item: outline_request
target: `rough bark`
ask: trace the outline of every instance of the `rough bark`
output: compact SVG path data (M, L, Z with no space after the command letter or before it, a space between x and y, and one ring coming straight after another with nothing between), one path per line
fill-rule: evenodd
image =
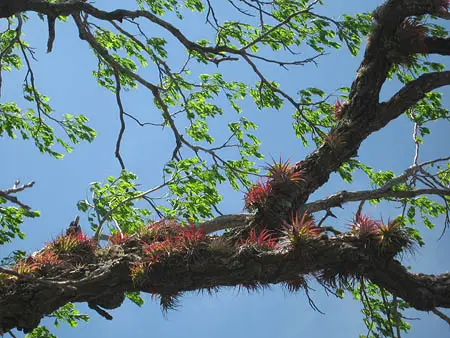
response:
M396 252L381 252L373 240L359 238L351 233L329 238L311 238L295 246L288 245L280 249L270 250L256 245L229 246L224 243L214 244L218 239L208 239L194 247L164 256L159 262L152 263L146 272L133 281L130 275L130 269L135 262L145 258L140 241L132 239L121 245L113 245L99 251L85 263L78 261L76 265L68 260L45 271L19 277L12 277L0 284L0 327L5 331L16 328L28 331L37 326L42 317L51 313L67 302L86 302L92 307L98 306L108 309L119 307L124 299L124 291L138 291L162 295L162 299L174 297L182 292L198 290L215 290L224 286L239 286L253 288L270 284L289 283L296 281L306 275L313 275L320 282L328 286L336 286L341 282L364 278L372 281L405 300L418 310L428 311L438 307L450 308L450 274L428 275L411 273L392 257Z

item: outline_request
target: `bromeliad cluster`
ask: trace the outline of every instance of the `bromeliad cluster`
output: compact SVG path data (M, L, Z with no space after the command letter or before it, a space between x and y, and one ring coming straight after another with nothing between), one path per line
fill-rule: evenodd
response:
M96 246L93 240L81 232L76 233L71 233L59 236L54 240L46 245L43 249L23 259L18 260L12 267L11 269L21 275L31 274L37 276L50 273L49 271L59 268L63 262L69 264L83 263L92 262L95 257ZM7 279L15 279L15 275L10 275Z
M147 270L151 267L153 263L156 263L168 256L177 253L182 253L187 254L191 257L195 256L200 245L205 242L206 236L203 230L191 223L187 224L181 224L174 220L161 220L150 224L141 230L138 235L142 248L142 259L134 263L130 269L130 275L134 282L140 277L144 275Z
M249 211L256 211L262 209L270 195L276 195L282 192L289 193L290 190L295 189L295 186L305 181L302 171L296 170L296 166L291 166L289 160L283 162L280 158L279 162L275 161L270 165L265 168L268 172L266 180L262 180L251 187L244 197L245 203L245 208Z
M415 243L413 239L409 234L407 230L403 225L400 218L397 218L385 224L381 221L372 220L366 215L357 214L350 226L352 232L360 239L366 242L370 246L374 245L379 249L382 254L393 256L405 250L412 250Z

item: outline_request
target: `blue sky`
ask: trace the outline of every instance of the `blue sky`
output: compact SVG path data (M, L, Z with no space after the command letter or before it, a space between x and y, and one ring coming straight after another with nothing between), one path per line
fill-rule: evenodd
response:
M33 19L23 27L26 39L36 50L38 61L33 64L38 88L50 97L57 114L82 113L90 119L90 125L99 133L93 144L80 144L62 160L56 160L37 152L32 143L3 138L0 153L3 162L0 187L7 188L19 177L24 183L35 179L36 185L21 195L22 200L41 212L41 218L25 222L23 229L27 235L26 240L0 247L0 258L14 249L34 251L59 234L78 213L75 202L88 196L89 182L105 180L108 175L118 176L121 167L114 157L115 142L119 128L118 110L113 95L97 85L91 74L96 67L96 60L85 42L79 40L72 22L58 25L54 51L46 55L46 23ZM312 281L314 302L326 315L312 311L303 292L292 296L277 286L256 295L234 289L223 289L215 296L192 293L183 296L180 310L170 312L164 318L157 303L145 294L146 303L141 309L127 301L122 307L111 312L115 320L108 322L82 304L77 305L80 311L91 314L91 321L73 330L64 324L59 328L52 328L52 319L42 321L59 337L95 337L106 335L112 337L149 335L168 338L182 335L191 337L288 337L305 336L356 337L365 330L360 313L360 304L348 296L342 301L328 295ZM161 166L167 161L174 143L171 131L154 128L138 128L129 121L122 150L127 169L139 175L139 181L145 189L161 182ZM351 84L361 57L352 57L345 48L321 58L319 66L310 65L285 71L277 67L263 67L266 77L280 82L290 92L313 86L329 91ZM406 118L401 117L365 141L359 152L361 161L379 170L392 170L398 174L411 165L414 153L412 138L412 125ZM269 161L271 156L301 160L311 149L304 149L292 130L292 109L286 104L281 111L258 111L246 101L244 107L245 115L259 125L258 135L262 141L261 151ZM438 221L435 230L426 231L421 223L417 225L426 240L426 246L420 249L414 257L405 257L405 262L418 272L439 273L449 270L449 233L438 241L444 223ZM448 124L442 122L430 124L432 132L421 149L421 161L448 155ZM159 122L159 116L152 106L152 99L145 90L140 89L124 94L125 109L146 121ZM413 329L409 337L443 337L450 333L448 326L433 315L413 312L410 317L421 317L413 323ZM321 12L337 17L342 14L373 10L381 1L327 1ZM14 101L21 102L21 86L25 72L4 73L1 102ZM356 175L352 185L343 183L334 176L327 185L314 194L315 199L342 190L370 189L369 181L363 175ZM194 67L193 72L223 71L226 78L255 83L256 77L239 63L228 66L202 68ZM242 193L223 186L223 202L220 207L223 213L240 213L243 207ZM192 40L208 36L202 20L188 15L185 21L174 21ZM210 122L218 140L226 138L224 122L238 118L234 112L226 112L220 120ZM365 210L375 218L395 217L399 211L380 204L377 208L369 207ZM340 224L347 224L356 208L350 204L345 210L337 212ZM181 49L174 44L169 49L169 62L176 64L182 61L179 56ZM397 83L387 83L382 92L387 96L400 87ZM95 5L101 8L114 8L115 2L97 1ZM443 88L445 107L450 107L449 88ZM150 77L154 75L150 66L144 73ZM155 36L161 32L152 27L151 35ZM300 58L311 56L307 51ZM219 12L225 17L227 12Z

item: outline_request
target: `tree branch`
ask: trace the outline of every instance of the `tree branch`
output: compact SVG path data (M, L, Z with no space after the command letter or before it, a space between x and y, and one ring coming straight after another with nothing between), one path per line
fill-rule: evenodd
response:
M214 238L209 239L195 247L177 252L173 252L152 263L139 275L132 280L129 270L138 262L146 259L140 239L132 239L121 245L121 255L116 255L114 250L105 251L100 255L89 256L90 263L84 265L83 273L75 273L69 259L71 255L65 256L68 261L53 268L51 281L62 288L36 282L31 277L20 281L14 278L4 279L0 287L0 329L5 332L13 328L29 331L38 325L41 318L68 302L86 302L108 309L112 309L121 306L124 291L149 292L165 297L188 291L216 288L223 286L248 285L252 286L285 283L311 273L324 285L336 285L340 281L363 278L369 279L395 295L402 298L418 310L428 311L437 307L450 308L450 274L435 275L411 274L398 262L380 254L377 249L367 245L366 241L348 233L325 239L311 239L303 243L300 250L289 246L275 250L259 249L255 247L214 246ZM188 252L195 252L194 257Z

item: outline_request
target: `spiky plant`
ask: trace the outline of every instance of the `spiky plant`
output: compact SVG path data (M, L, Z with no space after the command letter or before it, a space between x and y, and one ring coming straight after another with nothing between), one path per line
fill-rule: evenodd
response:
M282 233L284 234L284 238L290 243L294 245L309 239L320 236L321 230L316 225L313 217L305 212L300 219L297 213L291 218L290 222L285 224L282 229Z
M260 230L262 231L257 232L256 229L252 228L249 233L248 238L242 240L240 245L247 246L255 246L268 249L274 249L278 247L278 243L272 232L266 229Z
M45 251L33 257L29 257L29 260L33 262L40 270L40 268L52 266L60 264L62 262L59 258L56 252L52 250L45 250Z
M125 233L126 234L119 233L121 232L116 232L109 237L109 242L113 244L118 245L125 243L129 240L130 237Z
M412 251L415 243L403 225L400 218L395 218L394 220L390 221L386 224L382 223L378 224L379 233L378 234L378 240L380 244L380 248L382 253L390 252L394 255L402 251L407 250Z
M403 21L397 30L396 35L398 46L395 51L391 56L397 64L412 65L416 58L417 51L425 53L427 51L427 47L424 41L427 35L428 28L421 23L420 20L408 18Z
M245 202L245 208L249 211L256 211L263 208L268 198L269 194L271 190L271 186L268 182L260 181L250 188L248 192L246 193L244 198Z
M270 179L269 183L272 185L277 185L281 184L290 183L298 184L304 180L300 171L295 171L295 167L291 165L289 160L284 161L280 158L278 162L274 160L272 164L266 166L265 168L268 172L268 175Z
M286 288L287 288L288 292L297 292L301 289L305 289L308 287L306 279L302 276L297 276L299 277L289 280L288 280L283 283Z
M185 247L190 247L194 246L198 244L205 239L205 234L203 230L203 229L196 228L195 224L190 224L192 225L182 227L178 234L174 237L175 241L180 243L181 244Z
M353 221L350 225L352 232L356 234L361 239L376 238L379 234L380 230L379 229L379 224L377 221L373 220L368 216L357 213Z
M38 270L38 265L27 259L20 259L14 266L14 268L13 268L17 273L22 274L30 274Z
M334 118L338 121L342 119L343 115L343 111L344 103L343 103L338 99L337 98L335 105L333 109Z
M55 240L48 245L48 248L54 251L56 254L67 253L74 251L76 249L82 251L93 251L95 248L95 243L86 235L81 232L77 233L73 233L57 237Z

